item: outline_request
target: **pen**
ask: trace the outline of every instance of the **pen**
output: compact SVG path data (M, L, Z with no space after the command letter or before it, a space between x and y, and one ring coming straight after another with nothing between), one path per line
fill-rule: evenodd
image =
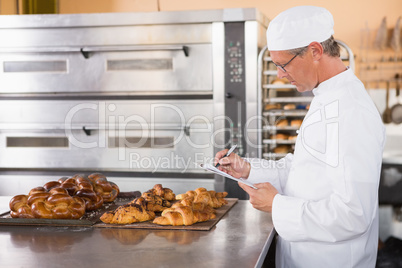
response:
M227 157L236 149L237 145L236 143L234 146L232 146L226 154L227 155L225 155L221 158ZM220 166L220 165L218 162L216 166L215 165L216 168Z

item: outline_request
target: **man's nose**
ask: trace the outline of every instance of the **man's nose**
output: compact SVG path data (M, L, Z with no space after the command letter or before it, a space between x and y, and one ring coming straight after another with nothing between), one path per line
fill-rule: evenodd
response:
M286 77L287 75L288 74L281 69L282 68L277 67L277 77L281 79Z

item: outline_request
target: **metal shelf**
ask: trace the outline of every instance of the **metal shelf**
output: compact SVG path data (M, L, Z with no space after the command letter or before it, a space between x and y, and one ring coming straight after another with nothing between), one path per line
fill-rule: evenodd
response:
M263 153L263 158L268 159L276 159L285 157L288 154L286 153L282 154L274 153Z
M262 74L266 75L270 75L277 76L277 70L267 70L262 72L264 73Z
M271 131L296 131L300 129L300 126L281 126L265 125L267 126L263 126L263 128L262 128L264 132Z
M265 84L261 86L264 88L267 89L296 89L296 86L289 84Z
M272 110L263 112L263 116L304 116L307 114L308 110L304 110L300 109L301 110Z
M287 145L291 145L295 144L295 141L297 140L290 140L274 139L263 139L263 144L275 145L276 144Z
M312 101L313 97L273 97L275 98L270 98L264 99L264 102L267 103L309 103Z

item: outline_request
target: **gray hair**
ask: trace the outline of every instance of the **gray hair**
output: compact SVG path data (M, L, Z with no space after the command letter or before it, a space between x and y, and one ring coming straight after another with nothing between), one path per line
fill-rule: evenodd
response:
M338 43L336 41L332 35L330 38L322 42L321 43L321 44L323 48L324 54L326 54L332 57L340 57L340 47ZM301 55L301 56L305 54L308 48L308 46L303 47L289 50L288 52L293 55L297 55L295 54Z

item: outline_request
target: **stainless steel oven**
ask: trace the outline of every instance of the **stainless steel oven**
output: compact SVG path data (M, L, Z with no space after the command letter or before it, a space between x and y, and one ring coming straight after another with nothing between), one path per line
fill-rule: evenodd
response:
M198 168L193 164L211 160L217 151L237 143L241 155L258 156L258 127L259 93L257 86L257 59L259 50L265 45L265 32L268 21L257 9L225 9L201 11L133 13L0 16L0 110L0 194L14 194L25 191L48 180L81 172L103 172L124 190L147 190L156 183L163 183L179 193L199 186L229 191L230 196L245 197L236 185L214 176Z

